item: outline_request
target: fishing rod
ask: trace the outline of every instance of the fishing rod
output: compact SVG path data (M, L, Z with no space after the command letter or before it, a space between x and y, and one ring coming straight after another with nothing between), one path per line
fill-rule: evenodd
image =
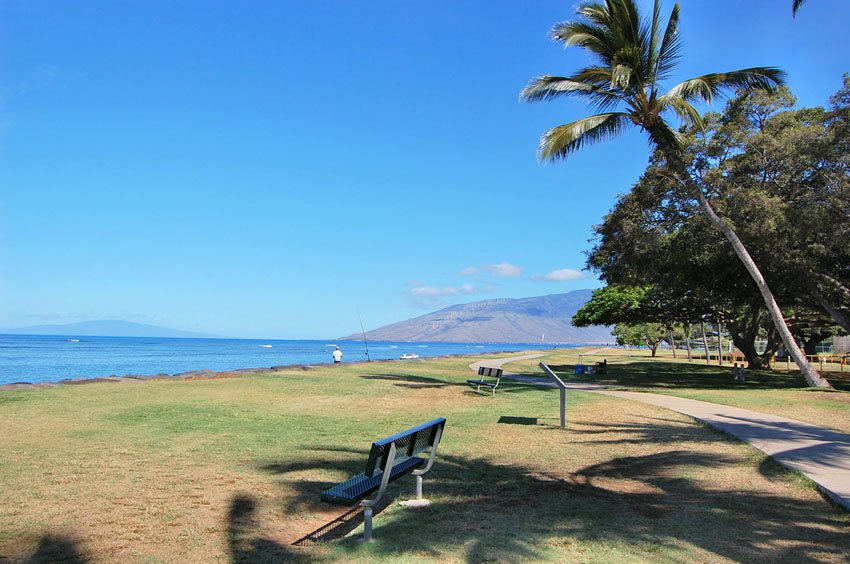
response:
M363 338L365 349L365 354L367 357L367 362L371 362L371 359L369 353L367 340L365 334L364 325L363 327L362 319L360 315L359 310L357 310L357 313L361 328L361 331Z

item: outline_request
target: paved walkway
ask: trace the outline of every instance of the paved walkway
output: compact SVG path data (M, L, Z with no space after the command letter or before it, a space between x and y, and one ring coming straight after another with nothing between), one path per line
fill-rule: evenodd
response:
M787 468L801 472L816 483L822 492L844 508L850 509L850 435L792 419L762 413L735 407L653 393L608 390L601 384L568 384L568 389L598 393L653 405L681 413L727 433L759 449ZM509 361L530 359L541 355L526 355L518 357L496 359L470 365L476 370L481 365L500 367ZM555 384L516 374L505 372L503 377L554 388Z

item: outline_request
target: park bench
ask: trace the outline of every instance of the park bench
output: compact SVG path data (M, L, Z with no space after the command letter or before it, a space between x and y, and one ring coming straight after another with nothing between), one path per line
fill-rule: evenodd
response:
M438 418L373 443L369 455L364 472L344 482L337 484L321 493L321 499L327 502L342 505L352 505L357 503L364 508L364 541L371 541L373 507L380 501L389 483L411 473L416 477L416 503L411 501L410 505L427 505L427 500L422 499L422 476L430 470L433 464L445 424L445 418ZM427 459L418 456L426 451L430 451Z
M467 380L468 384L476 388L478 393L480 393L482 387L488 388L492 391L492 395L495 396L495 390L499 385L503 372L502 368L494 368L481 366L478 370L479 380ZM495 377L496 381L489 381L485 380L485 377Z

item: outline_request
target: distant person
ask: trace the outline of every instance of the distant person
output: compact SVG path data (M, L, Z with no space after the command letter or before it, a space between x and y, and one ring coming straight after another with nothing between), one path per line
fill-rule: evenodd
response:
M337 363L341 363L342 361L343 354L339 347L337 346L333 352L332 354L334 361L335 365Z

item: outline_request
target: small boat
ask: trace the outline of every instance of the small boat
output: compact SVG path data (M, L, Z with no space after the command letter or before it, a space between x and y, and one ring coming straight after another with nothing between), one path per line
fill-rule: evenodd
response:
M400 356L400 359L405 360L411 359L415 359L419 358L419 355L414 353L408 353L410 354L405 353Z
M68 339L65 341L70 342L80 342L80 339Z
M272 345L270 344L260 344L259 347L264 348L272 348Z

